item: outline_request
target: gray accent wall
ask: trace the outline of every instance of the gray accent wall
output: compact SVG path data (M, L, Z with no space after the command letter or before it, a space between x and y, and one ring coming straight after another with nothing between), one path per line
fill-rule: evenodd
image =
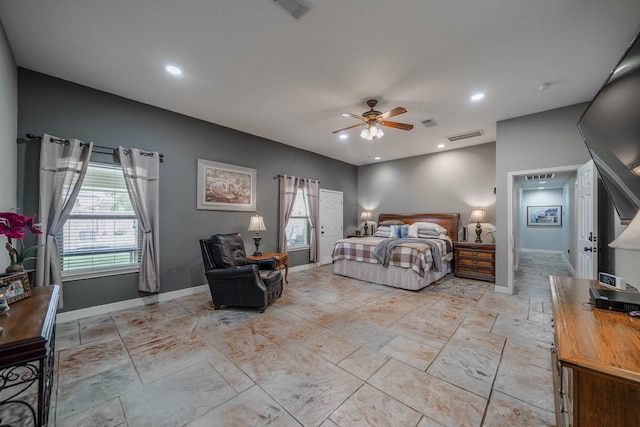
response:
M2 25L0 22L0 150L1 154L0 159L0 202L0 211L6 211L17 207L16 190L16 159L17 144L16 146L18 104L17 95L17 68ZM4 240L1 244L0 266L2 269L11 262L8 253L4 249Z
M507 225L507 206L508 172L514 172L584 164L591 158L577 127L577 122L587 106L587 102L535 114L497 122L496 161L497 191L496 202L496 224L497 228L496 251L496 287L507 287L507 252L508 246Z
M321 188L344 192L344 230L355 229L357 212L357 167L352 165L269 140L130 100L25 69L18 69L18 134L22 142L18 156L19 199L26 212L37 211L38 188L37 177L40 142L25 142L26 132L40 135L44 133L67 138L76 138L106 147L126 146L164 153L164 162L160 166L160 246L160 290L164 292L202 285L205 281L198 240L216 233L241 232L248 251L254 248L251 232L247 230L250 216L257 213L264 217L266 227L260 247L262 251L275 251L277 247L278 183L274 177L280 173L319 180ZM196 210L196 171L198 158L257 169L257 212L241 212ZM137 298L137 273L102 278L64 282L64 311L72 310ZM289 259L290 267L309 263L309 251L291 252ZM7 136L15 146L15 130Z
M487 214L487 223L495 224L495 196L493 191L495 186L495 143L479 145L363 166L358 167L358 198L359 212L365 210L373 212L375 219L379 213L416 213L457 212L461 214L461 226L466 225L472 210L479 207L485 209ZM393 143L392 135L384 136L391 138L387 143Z

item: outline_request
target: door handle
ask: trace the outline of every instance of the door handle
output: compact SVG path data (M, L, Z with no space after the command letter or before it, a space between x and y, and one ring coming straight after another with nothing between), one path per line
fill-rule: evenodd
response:
M593 232L590 232L588 237L587 240L592 241L593 241Z
M588 251L592 252L595 250L591 247L584 247L584 251Z

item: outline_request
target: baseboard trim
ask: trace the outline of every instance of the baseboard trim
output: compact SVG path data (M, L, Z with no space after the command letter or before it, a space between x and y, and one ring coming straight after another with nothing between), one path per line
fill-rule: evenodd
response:
M169 301L178 298L210 291L207 284L199 286L181 289L164 293L122 301L96 306L60 313L56 317L56 322L63 323L101 314L106 314L115 311L143 306L150 304Z
M186 296L200 293L209 292L208 285L204 284L199 286L182 289L159 294L122 301L96 306L60 313L56 317L56 322L63 323L101 314L106 314L115 311L138 307L159 302L164 302ZM320 266L320 263L309 263L289 268L290 272L302 271L312 269Z

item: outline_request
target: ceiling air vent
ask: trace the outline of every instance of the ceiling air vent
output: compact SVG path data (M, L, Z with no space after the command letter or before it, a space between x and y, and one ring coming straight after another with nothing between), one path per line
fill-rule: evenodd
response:
M438 124L432 119L426 119L428 120L423 120L422 122L427 128L434 127Z
M550 179L554 178L555 174L556 173L550 173L548 174L541 174L527 175L523 178L528 181L533 180L541 180Z
M484 132L481 130L476 130L472 131L456 135L448 136L445 138L451 142L459 141L460 140L472 138L484 135Z
M308 2L304 2L300 0L273 0L281 6L295 18L298 19L304 15L304 14L310 10L310 5Z

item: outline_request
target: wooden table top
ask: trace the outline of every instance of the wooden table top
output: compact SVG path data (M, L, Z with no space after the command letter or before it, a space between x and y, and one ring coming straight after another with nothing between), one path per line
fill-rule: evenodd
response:
M31 296L10 304L10 310L5 314L0 316L0 326L4 329L0 337L0 367L8 366L18 363L35 360L45 356L46 352L46 345L51 335L55 323L59 294L59 285L54 285L31 288Z
M550 276L550 283L553 314L559 357L562 363L576 368L587 369L616 377L636 383L640 383L640 318L633 318L626 313L594 308L590 303L589 288L600 287L599 281L555 276Z

